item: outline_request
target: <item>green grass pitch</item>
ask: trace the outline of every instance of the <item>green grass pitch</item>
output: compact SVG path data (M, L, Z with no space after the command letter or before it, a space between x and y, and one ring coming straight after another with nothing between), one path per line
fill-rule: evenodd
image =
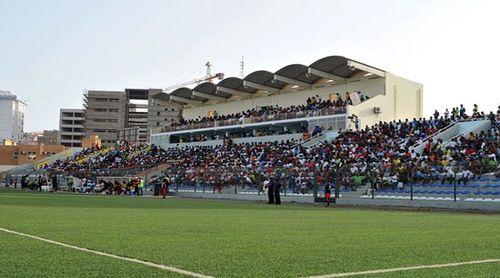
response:
M297 277L369 270L500 258L500 215L484 214L329 208L307 205L288 204L277 206L248 202L198 200L174 198L166 199L99 196L83 196L43 193L27 193L0 191L0 227L81 247L176 267L186 270L216 277ZM99 256L0 231L0 277L183 277L179 274L121 260ZM500 262L433 269L415 270L374 275L369 277L500 277Z

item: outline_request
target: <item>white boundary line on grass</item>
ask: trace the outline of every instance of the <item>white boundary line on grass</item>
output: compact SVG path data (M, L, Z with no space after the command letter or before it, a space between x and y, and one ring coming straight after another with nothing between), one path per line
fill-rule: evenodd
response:
M471 261L463 262L449 263L443 264L425 265L405 267L385 269L371 270L357 272L339 273L306 277L309 278L324 278L345 277L362 275L377 274L402 271L424 269L441 268L466 265L479 264L491 263L500 262L500 259L486 259L484 260Z
M0 231L30 238L61 246L72 249L93 254L112 258L131 262L165 270L193 277L202 278L213 278L212 276L208 276L203 274L192 272L180 269L175 267L159 264L154 263L133 258L130 258L108 253L98 251L76 246L59 242L36 236L2 228L0 226Z

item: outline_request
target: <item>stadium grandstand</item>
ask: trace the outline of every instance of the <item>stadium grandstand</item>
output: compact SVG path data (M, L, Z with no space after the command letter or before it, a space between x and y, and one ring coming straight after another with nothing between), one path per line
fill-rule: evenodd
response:
M0 35L0 137L0 222L0 278L90 277L297 278L369 277L373 278L500 277L500 94L495 93L496 65L500 64L500 38L498 34L500 1L347 1L343 0L295 1L112 1L78 0L68 1L0 0ZM16 98L10 91L23 96L30 108L27 114L16 108Z
M161 147L204 146L222 145L225 138L231 138L237 143L251 143L290 140L306 140L315 135L322 134L317 140L334 138L340 131L363 126L371 126L380 121L392 121L398 119L422 118L422 104L423 90L421 84L399 77L384 70L341 56L328 56L315 61L308 66L300 64L290 64L273 73L265 70L252 72L242 79L235 77L225 78L216 84L205 82L191 89L185 87L179 88L169 93L157 94L156 98L172 101L183 105L182 118L168 126L152 130L151 143Z
M21 186L40 190L54 184L78 184L77 191L113 194L131 194L137 190L142 178L146 187L158 195L159 189L168 186L178 194L185 192L208 194L230 192L236 196L257 196L273 190L309 202L322 200L329 188L335 188L335 198L367 203L370 199L455 201L478 200L494 203L500 201L500 186L494 172L498 172L500 111L483 113L476 104L470 112L463 105L444 111L436 111L430 119L422 116L422 85L368 65L340 56L328 56L308 65L289 65L275 72L255 71L242 79L231 77L221 80L218 84L202 83L192 89L180 87L169 93L157 93L154 98L182 105L182 117L168 125L152 131L149 144L120 141L113 147L96 145L64 158L50 160L42 166L39 162L35 170L24 167L10 172L9 180L18 182Z

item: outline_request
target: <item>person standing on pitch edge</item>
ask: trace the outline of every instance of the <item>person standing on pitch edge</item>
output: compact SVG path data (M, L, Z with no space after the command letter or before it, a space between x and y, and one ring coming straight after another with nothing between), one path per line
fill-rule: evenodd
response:
M325 186L324 193L325 191L324 197L325 195L325 200L326 204L325 207L329 207L331 202L331 190L329 185L328 184Z
M170 178L166 174L162 181L162 186L160 190L161 191L160 194L161 194L163 199L165 199L167 194L168 194L169 187L170 183Z
M275 202L273 202L277 205L279 205L281 204L280 193L281 189L281 185L280 178L278 177L274 177L276 178L273 178L270 186L274 188L274 196Z
M267 178L264 182L264 187L268 186L267 187L268 193L268 204L274 204L274 186L270 179L271 178Z

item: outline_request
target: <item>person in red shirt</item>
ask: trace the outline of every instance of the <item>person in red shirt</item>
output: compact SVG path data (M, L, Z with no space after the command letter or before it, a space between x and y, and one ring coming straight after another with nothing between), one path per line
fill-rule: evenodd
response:
M329 207L331 202L331 190L329 185L326 185L324 190L325 192L325 200L326 204L325 207Z

